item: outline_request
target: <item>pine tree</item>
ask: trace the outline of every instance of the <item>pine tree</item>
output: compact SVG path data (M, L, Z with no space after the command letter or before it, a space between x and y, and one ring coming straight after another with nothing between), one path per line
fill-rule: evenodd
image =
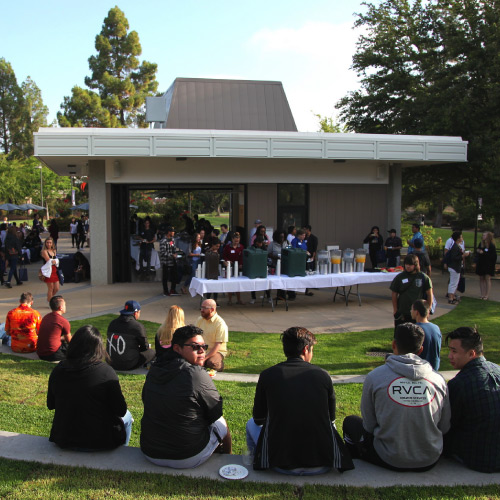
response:
M89 65L92 75L85 78L85 83L90 90L73 87L71 97L65 97L62 107L65 113L57 113L60 126L88 126L113 127L142 126L144 122L142 114L146 96L155 94L158 84L156 80L157 65L144 61L140 64L138 57L142 52L138 34L134 31L129 32L129 24L124 14L117 6L109 11L103 23L101 33L96 36L95 47L98 53L89 58Z

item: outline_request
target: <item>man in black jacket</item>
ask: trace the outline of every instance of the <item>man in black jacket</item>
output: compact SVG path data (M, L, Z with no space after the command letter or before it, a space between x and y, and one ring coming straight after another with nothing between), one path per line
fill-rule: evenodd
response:
M132 299L126 302L124 309L120 311L120 316L111 322L108 327L107 334L107 344L106 349L111 359L110 364L116 370L132 370L152 361L155 357L156 353L154 349L150 349L144 326L138 320L140 316L140 304Z
M334 425L335 415L335 396L331 378L325 370L311 364L313 353L313 347L317 342L315 336L305 328L293 327L285 331L281 336L283 347L287 360L263 371L260 375L256 390L252 417L247 424L247 445L250 452L254 454L254 469L259 470L271 468L279 472L292 475L305 475L322 474L334 468L341 471L354 468L349 455Z
M231 436L222 413L222 399L206 370L203 368L207 346L202 336L203 331L192 325L187 325L176 330L172 339L172 345L152 366L146 378L142 394L144 413L141 424L140 447L147 459L157 465L175 468L193 468L203 463L219 448L222 453L231 453Z

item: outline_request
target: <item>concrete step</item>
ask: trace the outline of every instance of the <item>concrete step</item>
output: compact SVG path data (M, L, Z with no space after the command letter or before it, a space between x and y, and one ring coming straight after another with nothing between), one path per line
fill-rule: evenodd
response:
M93 452L88 453L63 450L51 443L44 437L0 431L0 456L9 459L67 466L83 467L90 469L143 472L204 478L224 481L218 472L221 467L230 464L243 465L243 455L221 455L215 454L204 464L195 469L187 469L179 470L156 466L145 459L139 448L121 447L111 451ZM243 481L266 483L287 483L301 486L306 484L335 485L342 485L359 487L420 486L443 486L500 484L500 473L488 474L472 471L453 461L442 458L432 470L422 473L398 473L375 466L359 460L354 460L356 469L341 474L335 471L317 476L287 476L271 471L254 471L251 466L246 466L249 472L248 476Z

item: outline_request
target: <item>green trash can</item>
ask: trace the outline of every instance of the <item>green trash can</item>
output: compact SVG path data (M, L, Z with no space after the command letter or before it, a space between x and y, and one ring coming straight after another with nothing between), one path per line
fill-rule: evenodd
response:
M259 248L250 247L243 250L243 275L251 279L258 278L267 278L267 259L268 255L266 251Z
M282 250L282 262L281 273L290 277L298 276L302 276L302 277L306 275L306 270L307 252L299 248L286 248Z

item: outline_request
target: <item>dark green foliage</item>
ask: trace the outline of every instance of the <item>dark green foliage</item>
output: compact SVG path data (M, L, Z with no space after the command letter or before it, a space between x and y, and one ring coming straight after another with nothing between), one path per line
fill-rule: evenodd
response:
M98 53L89 58L91 76L85 78L85 83L91 90L73 87L71 97L65 97L62 105L63 113L59 112L57 116L60 126L87 127L112 127L145 126L143 108L146 96L155 94L158 85L156 78L157 65L144 61L140 64L138 58L142 52L138 34L134 31L129 32L129 24L124 14L117 6L109 10L103 24L101 33L96 36L95 47Z
M48 113L48 109L43 103L40 90L34 81L29 77L19 87L15 73L10 63L0 57L0 149L9 159L24 158L33 154L33 132L37 131L40 126L47 126L46 120Z
M437 0L433 2L418 0L385 0L378 5L368 4L367 14L359 15L355 25L368 30L359 39L357 51L353 59L353 68L361 78L362 89L349 94L338 103L342 118L351 131L370 133L416 134L460 136L468 142L468 164L408 169L404 174L405 203L425 200L433 203L436 210L442 210L444 204L452 202L457 205L474 205L478 196L484 197L484 216L494 215L500 222L500 205L495 186L499 186L500 176L497 165L500 148L500 90L498 84L500 73L500 2L496 0L485 2L478 0Z

